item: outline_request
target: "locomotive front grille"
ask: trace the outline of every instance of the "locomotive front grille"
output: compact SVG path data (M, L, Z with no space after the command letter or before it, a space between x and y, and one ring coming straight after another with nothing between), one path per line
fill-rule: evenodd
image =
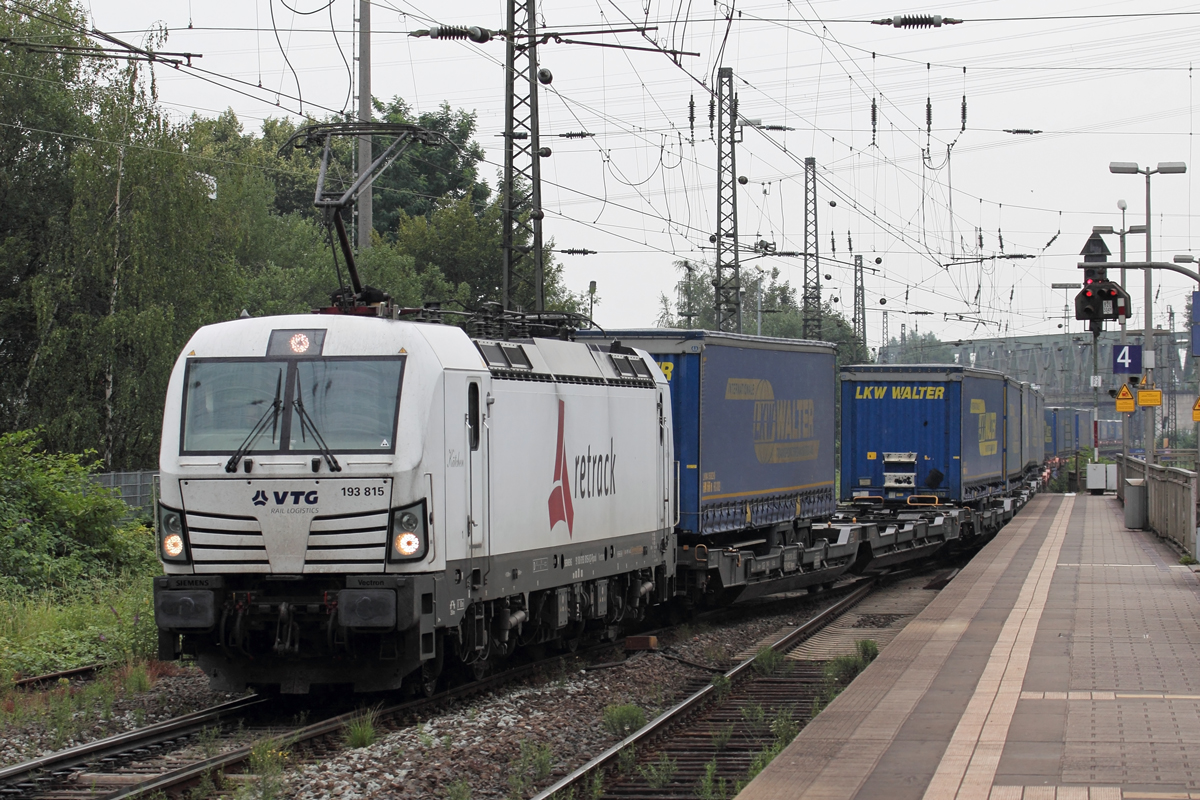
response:
M195 573L200 574L244 572L262 572L267 570L268 557L260 523L255 517L216 515L187 512L185 516Z
M304 573L337 573L349 571L366 572L383 572L387 545L388 521L388 510L381 510L356 514L321 517L312 519L305 556Z

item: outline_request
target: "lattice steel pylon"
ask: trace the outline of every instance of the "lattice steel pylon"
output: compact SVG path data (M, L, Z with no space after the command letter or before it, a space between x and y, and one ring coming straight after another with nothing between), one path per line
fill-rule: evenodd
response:
M866 346L866 339L865 292L863 259L862 255L854 255L854 294L853 329L856 339Z
M818 255L818 237L815 157L805 157L805 172L804 276L803 291L803 335L805 339L816 340L821 339L821 308L820 271Z
M505 310L515 309L519 296L532 296L535 311L544 311L544 283L542 237L542 211L540 177L540 142L538 122L538 78L535 0L507 0L506 91L505 159L502 192L503 305ZM528 219L522 219L522 210L528 210Z
M714 305L717 330L741 333L742 329L740 286L740 270L737 231L737 181L735 161L735 140L737 128L737 100L733 90L733 72L731 67L722 67L718 69L717 132L717 228L715 236L716 255L714 289Z
M882 312L881 330L882 342L879 348L877 362L885 364L890 362L890 353L888 337L889 337L888 317L888 313L886 310Z

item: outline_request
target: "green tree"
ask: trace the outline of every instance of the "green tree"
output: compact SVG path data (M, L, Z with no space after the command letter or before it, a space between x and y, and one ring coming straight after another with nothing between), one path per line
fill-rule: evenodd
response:
M386 104L375 101L376 110L385 122L415 124L444 135L454 144L439 146L412 145L374 182L373 221L375 229L387 237L394 236L402 214L411 217L430 217L444 202L464 200L477 215L485 213L491 188L478 178L478 167L485 155L483 149L473 138L476 132L476 117L474 113L453 109L445 102L436 111L416 114L403 99L396 97ZM377 156L389 144L386 140L373 142Z
M99 72L72 52L33 51L10 45L0 49L0 70L7 76L0 83L0 332L0 426L8 430L20 424L28 408L28 366L36 357L42 314L35 312L35 288L40 269L60 247L67 228L72 200L72 177L68 166L74 149L90 128L87 112ZM0 5L0 35L7 41L34 41L46 47L85 45L84 38L46 20L51 15L82 25L86 22L82 12L68 0L47 0L39 6L45 16L31 16L8 4Z
M952 345L941 341L936 335L930 332L921 333L914 327L912 334L906 334L904 343L892 336L880 361L886 358L886 363L921 364L937 364L954 363L954 349Z
M742 268L740 277L744 291L742 325L744 333L757 333L757 310L761 291L762 336L803 339L804 314L797 297L797 290L786 281L779 281L780 272L777 268L769 272ZM664 295L660 299L661 309L658 324L663 327L715 329L714 286L715 270L711 264L681 261L675 265L682 272L674 303ZM869 353L864 343L855 337L852 324L827 300L820 309L821 340L838 344L838 365L869 362Z

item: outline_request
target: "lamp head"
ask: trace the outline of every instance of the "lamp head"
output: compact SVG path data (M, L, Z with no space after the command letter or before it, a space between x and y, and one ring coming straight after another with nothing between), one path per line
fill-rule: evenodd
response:
M1183 162L1159 162L1155 171L1161 174L1181 174L1186 172L1186 164Z
M1123 199L1119 199L1117 202L1117 206L1119 210L1124 211L1127 209L1127 202Z
M1111 173L1118 174L1138 174L1140 171L1136 162L1110 162L1109 169Z

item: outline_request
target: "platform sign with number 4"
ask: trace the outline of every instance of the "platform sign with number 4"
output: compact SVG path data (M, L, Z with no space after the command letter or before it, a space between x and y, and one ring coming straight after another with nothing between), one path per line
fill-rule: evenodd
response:
M1113 350L1113 365L1112 370L1114 374L1142 374L1142 345L1126 345L1114 345Z

